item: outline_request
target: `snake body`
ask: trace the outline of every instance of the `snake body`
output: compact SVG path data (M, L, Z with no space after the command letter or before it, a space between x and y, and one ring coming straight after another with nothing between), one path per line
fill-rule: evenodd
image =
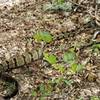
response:
M21 55L17 55L16 57L9 59L11 60L6 60L2 61L2 63L0 65L0 73L3 72L5 72L9 70L18 68L22 66L27 65L32 62L36 60L37 60L42 57L42 53L41 49L37 49L39 50L31 50L30 52L26 52Z
M2 100L7 100L16 95L18 91L18 82L15 80L17 79L15 79L9 75L4 72L6 72L10 70L22 67L22 66L30 64L30 63L35 61L41 58L42 58L42 53L43 53L41 49L37 49L39 50L32 50L28 52L23 53L22 55L18 55L15 57L8 60L2 61L2 63L0 65L0 78L1 80L15 84L15 88L12 92L11 94L8 94L4 96L0 96L1 99L2 97Z

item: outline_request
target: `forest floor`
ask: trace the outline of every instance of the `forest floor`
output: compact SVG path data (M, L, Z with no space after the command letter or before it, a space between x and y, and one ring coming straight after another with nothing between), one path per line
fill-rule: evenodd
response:
M21 3L16 5L8 9L6 5L0 9L0 62L5 59L9 59L17 54L21 54L28 49L34 48L34 49L43 47L44 56L49 55L53 56L49 60L49 64L47 63L48 59L44 58L35 62L33 62L29 65L29 68L26 66L22 68L12 70L9 74L13 76L18 82L20 86L19 89L19 93L13 98L10 100L100 100L100 6L100 1L96 2L87 0L76 0L69 2L69 6L68 11L62 7L63 8L51 9L49 6L47 10L45 5L50 4L50 0L26 0ZM49 43L45 42L45 38L42 42L38 42L34 36L37 32L45 32L50 33L53 39ZM90 44L94 41L94 44ZM51 37L46 37L47 39Z

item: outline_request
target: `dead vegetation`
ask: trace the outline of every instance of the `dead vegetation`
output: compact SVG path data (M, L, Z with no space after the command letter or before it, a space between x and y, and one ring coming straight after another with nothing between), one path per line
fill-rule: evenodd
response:
M24 2L16 5L9 9L5 7L0 10L0 21L1 19L0 28L0 61L5 59L9 59L17 54L22 54L24 51L33 47L35 49L38 47L43 47L44 57L43 59L36 62L32 62L29 66L29 68L25 67L19 69L11 70L13 71L8 73L16 78L20 85L19 92L12 100L39 100L37 99L44 100L56 100L54 99L61 100L100 100L100 0L67 0L69 1L57 0L61 2L56 3L48 0L27 0ZM40 33L41 33L46 32L51 35L41 37ZM65 3L69 2L69 8L65 9L67 4L61 5ZM33 37L37 32L38 36ZM47 6L48 8L43 9Z

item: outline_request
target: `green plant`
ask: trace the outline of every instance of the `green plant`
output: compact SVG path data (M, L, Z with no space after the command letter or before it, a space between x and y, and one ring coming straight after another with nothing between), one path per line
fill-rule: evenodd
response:
M48 4L44 5L43 9L45 10L43 11L55 11L53 12L60 11L67 11L68 12L72 10L72 3L68 2L66 2L63 0L54 0L53 2Z
M100 53L100 44L94 44L92 47L92 51L98 53Z
M100 100L100 97L96 96L92 96L90 100Z
M54 64L58 61L57 60L56 56L52 54L44 53L44 60L48 61L50 64Z
M65 78L64 82L66 85L71 86L73 82L73 80L66 80Z
M36 97L37 95L37 93L34 89L32 92L32 96Z
M74 63L70 66L69 71L73 74L77 73L81 71L82 71L83 67L83 65L75 63Z
M51 80L46 81L46 83L41 83L37 85L39 86L35 87L37 88L32 91L32 96L36 97L39 96L40 98L40 100L42 100L43 99L44 100L44 96L45 97L50 96L51 95L53 91L57 91L57 89L60 89L60 85L62 88L62 85L69 86L71 86L73 82L72 80L68 80L62 76L61 77L55 78Z
M80 98L76 100L84 100L83 97L78 97Z
M70 50L66 52L65 52L63 56L63 61L68 63L71 64L75 62L76 60L76 55L74 51L75 50Z
M53 89L52 85L48 83L40 83L37 87L37 88L32 91L32 96L36 97L37 96L44 97L48 96L52 93Z
M39 31L33 35L33 38L37 41L43 41L47 43L48 43L52 42L53 38L51 34L49 32Z
M77 63L77 57L75 51L74 53L74 48L71 48L71 49L64 53L63 57L63 61L69 64L70 68L69 66L68 71L70 74L74 74L79 72L82 71L83 67L83 65L79 63Z
M65 1L66 0L53 0L52 3L63 4Z
M68 85L66 86L71 86L71 85L73 82L73 80L67 80L67 79L63 77L59 77L54 79L53 79L51 83L55 83L57 86L63 84Z
M52 89L51 85L47 84L46 85L44 84L40 84L39 86L39 90L42 96L46 96L50 95L50 94L52 90Z
M52 65L54 69L58 70L60 73L64 73L65 72L65 68L63 64L54 64Z
M73 48L70 49L66 52L63 54L63 60L64 62L69 64L70 67L69 67L67 71L71 74L74 74L82 71L83 67L83 65L79 63L77 63L77 60L76 53L75 53ZM60 63L57 63L58 61L56 56L52 54L46 53L44 51L43 55L44 53L44 61L45 59L48 63L49 61L49 65L50 63L52 67L59 72L63 74L64 73L66 72L66 69L64 65Z
M51 64L53 68L57 70L59 72L63 74L65 72L65 68L63 64L58 64L57 61L57 57L56 56L52 54L44 53L44 60L48 61L49 63L50 64Z
M91 22L91 19L92 21L90 14L89 16L88 14L84 16L83 19L84 24L86 24L90 22Z

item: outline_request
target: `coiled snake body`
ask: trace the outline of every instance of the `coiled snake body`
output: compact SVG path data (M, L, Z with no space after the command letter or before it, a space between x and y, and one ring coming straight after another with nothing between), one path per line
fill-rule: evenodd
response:
M4 96L0 96L0 98L4 99L3 100L7 99L7 100L14 96L15 96L18 91L18 82L12 77L7 74L4 73L8 71L10 71L8 70L19 68L25 65L29 65L28 64L41 58L42 58L42 50L40 49L36 50L31 50L30 52L26 52L21 55L16 56L15 58L11 58L10 60L6 60L1 63L0 66L0 79L7 82L14 83L15 85L15 90L13 90L11 94L8 94Z

